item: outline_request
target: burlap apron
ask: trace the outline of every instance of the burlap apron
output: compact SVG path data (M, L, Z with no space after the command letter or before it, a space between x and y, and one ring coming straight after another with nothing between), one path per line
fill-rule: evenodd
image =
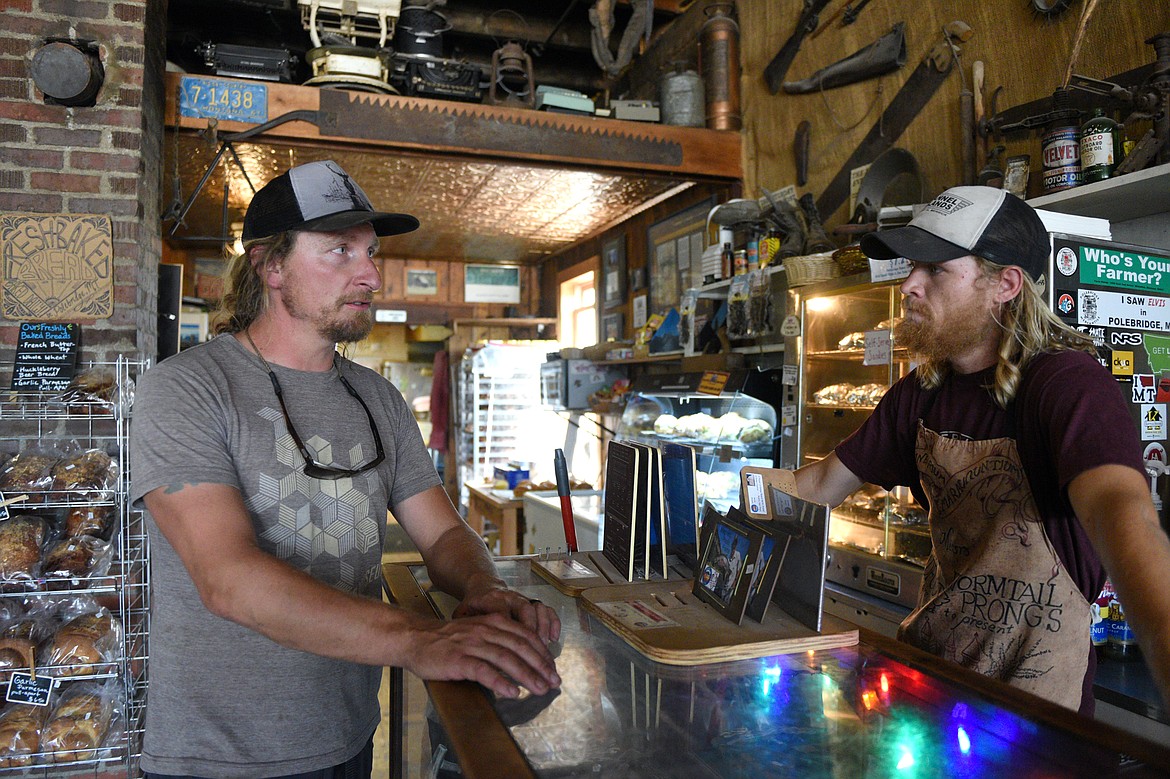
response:
M922 486L929 500L932 553L927 562L918 607L901 623L899 638L959 664L1072 709L1079 708L1089 652L1089 605L1060 561L1044 529L1013 438L974 441L955 439L929 430L919 421L915 454Z

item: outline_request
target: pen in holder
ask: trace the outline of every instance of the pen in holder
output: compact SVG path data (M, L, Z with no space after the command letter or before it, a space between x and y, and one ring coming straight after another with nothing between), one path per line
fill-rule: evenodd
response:
M568 553L572 554L578 551L571 501L570 486L565 456L563 450L558 448L554 454L554 467L558 494L560 503L567 549Z

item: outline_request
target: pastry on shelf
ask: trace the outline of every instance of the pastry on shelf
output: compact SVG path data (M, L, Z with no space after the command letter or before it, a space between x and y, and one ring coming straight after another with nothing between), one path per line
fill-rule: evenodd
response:
M29 766L33 761L33 756L41 752L42 732L47 712L47 707L24 704L9 704L0 715L0 767L10 768Z
M83 685L68 689L62 696L42 732L41 745L44 752L51 753L53 762L69 762L94 758L106 737L112 717L112 703L99 688Z
M822 405L842 405L846 403L846 399L850 393L855 389L855 386L849 383L840 383L827 386L813 393L813 399L814 403Z

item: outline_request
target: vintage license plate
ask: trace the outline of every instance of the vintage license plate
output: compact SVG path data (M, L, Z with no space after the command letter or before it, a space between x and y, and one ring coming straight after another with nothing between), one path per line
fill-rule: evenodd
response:
M263 123L268 120L267 91L266 85L209 78L183 77L180 83L180 112L182 116L197 118L210 118L255 123Z

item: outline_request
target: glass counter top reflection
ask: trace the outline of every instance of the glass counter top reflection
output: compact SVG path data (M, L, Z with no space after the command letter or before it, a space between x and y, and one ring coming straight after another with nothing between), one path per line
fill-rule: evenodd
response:
M1145 764L1121 756L1122 747L1134 747L1085 733L1085 727L1103 727L1069 713L1070 728L997 704L985 695L904 663L866 641L852 647L685 668L656 664L633 650L575 602L530 573L524 559L500 563L510 585L557 608L563 623L557 665L564 684L548 695L493 701L495 712L536 776L697 777L990 777L1167 776L1170 753L1141 741L1138 751ZM432 746L447 742L446 724L435 715L428 725ZM455 601L440 593L427 593L439 612L450 613ZM430 591L424 568L410 568L424 593ZM468 776L475 755L458 755Z

